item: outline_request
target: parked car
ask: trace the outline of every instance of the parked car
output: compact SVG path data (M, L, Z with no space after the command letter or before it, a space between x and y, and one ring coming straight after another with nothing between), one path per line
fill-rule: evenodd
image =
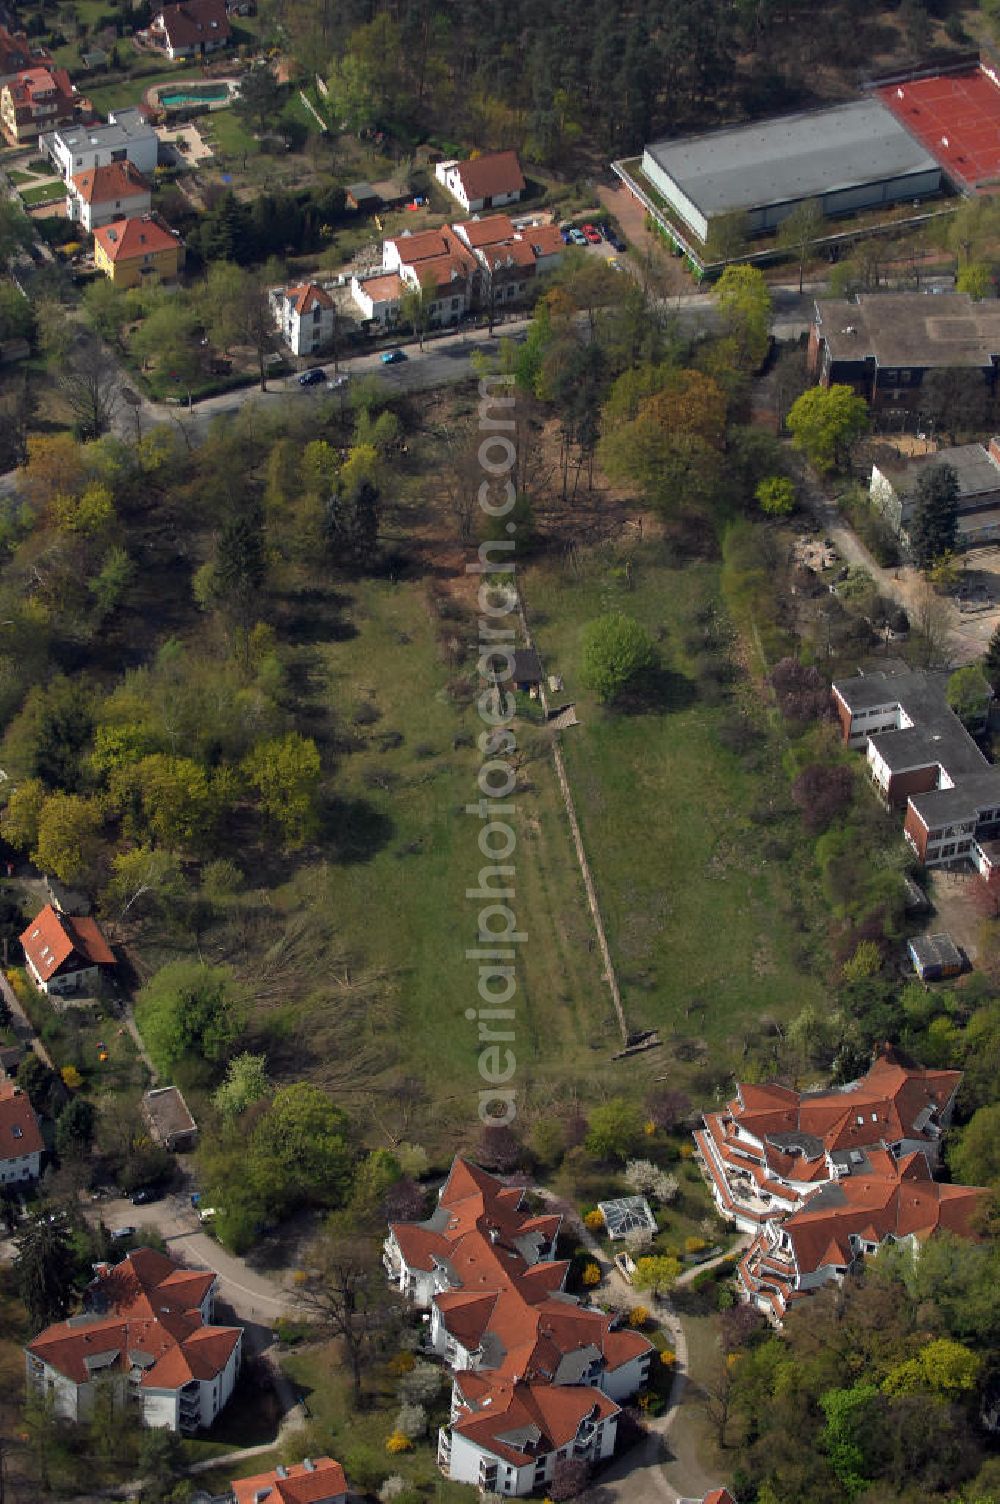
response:
M317 367L308 369L299 375L298 380L300 386L306 387L318 384L327 381L325 369Z
M381 353L380 359L383 364L392 364L404 361L408 358L405 353L401 348L395 348Z
M583 234L587 243L594 245L600 245L602 237L596 227L592 224L585 224L582 229Z
M560 233L564 244L568 244L572 243L572 231L570 227L560 227Z
M605 238L614 251L618 253L626 251L627 245L620 235L609 227L605 227Z
M571 244L581 246L587 246L587 239L583 232L579 229L574 227L569 232Z
M130 1225L126 1225L110 1231L110 1236L113 1241L122 1241L134 1237L136 1233L136 1228Z
M154 1186L148 1186L137 1189L131 1197L132 1204L137 1206L146 1205L162 1199L163 1192L161 1188Z

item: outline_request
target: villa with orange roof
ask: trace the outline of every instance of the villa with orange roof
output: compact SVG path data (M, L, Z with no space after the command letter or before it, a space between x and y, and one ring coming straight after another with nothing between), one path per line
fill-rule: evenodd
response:
M940 1184L932 1179L943 1131L949 1123L961 1078L960 1072L921 1068L887 1045L879 1052L865 1076L843 1087L803 1094L776 1083L738 1085L736 1098L722 1111L705 1114L703 1128L695 1132L697 1154L720 1214L756 1236L737 1268L742 1295L778 1325L792 1301L848 1273L865 1254L873 1254L888 1241L916 1245L941 1228L970 1236L975 1213L985 1193L981 1189Z
M116 287L130 288L140 285L174 281L177 277L183 258L183 243L177 233L169 228L154 213L141 216L119 219L94 230L94 260L96 269L103 272Z
M462 1158L456 1158L432 1215L423 1223L394 1223L384 1244L383 1260L392 1284L415 1305L429 1309L428 1344L453 1370L451 1422L439 1432L438 1463L449 1478L520 1497L550 1480L558 1460L569 1457L600 1460L614 1451L620 1401L635 1393L648 1379L653 1348L649 1340L599 1309L583 1306L563 1289L568 1262L552 1258L562 1219L556 1214L534 1215L524 1207L524 1188L510 1187Z
M151 184L129 160L125 159L105 166L96 166L72 176L67 187L67 218L78 222L88 234L97 228L115 221L149 214L151 206Z
M55 1415L79 1423L91 1416L97 1385L110 1384L115 1406L136 1405L143 1425L187 1433L210 1426L231 1397L241 1365L243 1328L212 1325L217 1276L209 1271L187 1270L156 1250L141 1247L116 1266L100 1265L86 1296L84 1313L47 1327L25 1348L28 1388L51 1401Z
M336 311L333 299L327 291L314 282L307 282L292 287L271 289L269 297L273 318L282 338L296 356L313 355L331 343L334 334Z
M7 142L15 146L36 140L41 132L72 121L75 115L77 99L66 68L36 65L20 72L0 88L0 127Z
M61 913L48 903L19 937L28 973L35 985L49 996L90 989L97 984L102 969L115 966L115 958L98 925L92 918Z

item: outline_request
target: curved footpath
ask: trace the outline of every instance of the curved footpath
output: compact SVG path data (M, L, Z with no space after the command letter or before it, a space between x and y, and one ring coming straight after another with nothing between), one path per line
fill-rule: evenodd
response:
M695 1399L694 1390L688 1379L689 1359L686 1339L681 1321L669 1302L660 1302L658 1316L673 1345L676 1357L671 1389L663 1415L646 1418L647 1438L614 1460L584 1497L598 1504L677 1504L682 1497L700 1498L721 1484L719 1478L706 1474L682 1425L674 1436L673 1427L684 1406ZM602 1288L616 1305L629 1308L646 1303L608 1260L572 1205L544 1188L534 1187L537 1194L572 1226L603 1272ZM720 1263L735 1250L731 1250L686 1271L676 1283L681 1286L691 1283L700 1273ZM746 1247L750 1240L745 1234L736 1247Z

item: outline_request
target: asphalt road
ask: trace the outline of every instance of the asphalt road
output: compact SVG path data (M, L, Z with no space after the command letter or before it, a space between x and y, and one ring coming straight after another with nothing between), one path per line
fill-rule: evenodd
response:
M154 1228L164 1240L167 1252L180 1258L190 1266L213 1270L219 1277L219 1295L241 1321L269 1327L277 1318L293 1310L294 1294L278 1277L253 1269L246 1259L227 1252L205 1229L191 1205L189 1191L183 1189L145 1206L135 1206L129 1199L121 1198L86 1203L85 1214L92 1223L102 1220L111 1231L125 1226Z

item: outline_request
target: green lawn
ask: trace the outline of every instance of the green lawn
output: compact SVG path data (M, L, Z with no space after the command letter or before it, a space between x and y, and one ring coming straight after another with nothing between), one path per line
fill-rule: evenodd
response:
M436 1504L472 1504L476 1496L469 1486L444 1481L436 1466L436 1434L438 1424L447 1420L447 1387L442 1387L440 1404L432 1414L429 1436L414 1446L412 1452L391 1456L385 1452L385 1441L393 1429L398 1403L396 1396L397 1381L379 1370L369 1378L369 1393L374 1392L375 1404L358 1413L352 1409L347 1372L333 1346L310 1348L283 1359L283 1369L305 1395L311 1419L307 1436L314 1456L322 1450L342 1462L349 1480L359 1493L363 1488L356 1480L361 1468L380 1471L383 1477L399 1473L409 1485L424 1488ZM296 1461L302 1457L302 1443L289 1442ZM246 1468L239 1474L245 1476L256 1469Z
M744 1031L764 1013L784 1017L810 1002L823 1007L820 978L803 974L800 914L805 886L793 860L776 860L768 854L767 839L778 834L771 819L750 818L772 797L779 808L788 802L778 748L767 748L750 763L719 746L718 730L733 710L704 698L682 639L698 606L715 598L718 585L716 564L674 562L667 545L649 544L631 551L633 588L626 588L622 558L596 552L570 570L551 564L530 569L525 582L529 609L537 608L537 634L546 671L562 673L583 725L564 734L565 755L630 1023L703 1039L718 1060L720 1045L738 1051ZM669 674L665 703L644 714L613 713L598 706L580 684L580 634L585 621L609 609L623 609L663 640L661 651ZM796 821L785 818L780 835L798 840Z
M435 634L468 640L474 622L442 620L433 612L423 583L372 580L344 587L346 621L358 635L300 650L300 664L335 713L340 743L352 746L342 757L335 781L338 802L331 817L331 843L341 859L329 862L319 879L338 933L348 939L365 967L381 973L390 1003L380 1022L374 1012L359 1047L424 1078L439 1107L436 1130L446 1135L446 1121L475 1132L479 1049L476 1025L463 1015L477 1004L477 964L464 955L475 943L480 903L466 898L486 863L477 845L479 821L462 811L479 797L475 778L482 759L471 740L483 727L474 706L452 704L444 687L475 664L447 665L440 660ZM527 722L520 729L523 762L518 793L513 907L527 939L521 948L514 1028L522 1089L539 1076L552 1083L580 1080L589 1070L594 1046L605 1061L613 1024L596 954L589 949L590 922L544 735ZM360 704L373 706L377 718L368 725L354 722ZM290 892L281 899L293 911L298 899Z
M87 89L87 93L99 114L106 116L109 110L121 109L139 104L149 88L162 83L174 83L186 77L199 74L196 67L185 70L181 63L167 68L158 67L160 59L150 59L147 72L133 70L109 82Z
M65 196L65 188L61 180L56 179L45 182L32 187L19 189L20 196L24 204L31 206L51 202L56 202Z

